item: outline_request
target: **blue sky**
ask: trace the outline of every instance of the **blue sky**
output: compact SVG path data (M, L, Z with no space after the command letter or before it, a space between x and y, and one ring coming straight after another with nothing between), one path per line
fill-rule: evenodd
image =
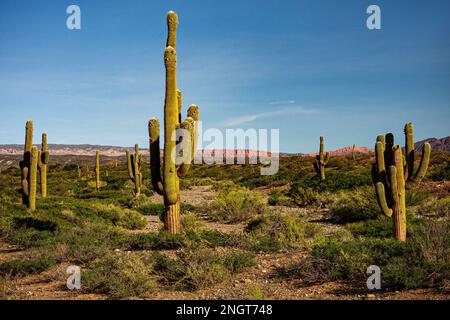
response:
M402 128L408 120L415 123L416 139L449 136L450 100L450 1L364 0L228 1L147 1L143 0L49 1L0 0L0 144L23 143L25 120L34 119L36 138L45 129L51 143L95 144L129 146L138 143L143 146L148 145L147 120L153 116L163 119L164 83L163 53L166 37L166 13L170 10L177 11L180 21L177 46L179 88L183 91L185 107L193 102L200 105L204 128L280 128L280 149L284 152L312 152L318 150L318 136L325 135L327 150L350 145L372 146L377 134L392 131L403 144ZM366 9L372 3L381 7L382 29L370 31L366 26ZM66 29L66 8L71 4L80 5L82 30Z

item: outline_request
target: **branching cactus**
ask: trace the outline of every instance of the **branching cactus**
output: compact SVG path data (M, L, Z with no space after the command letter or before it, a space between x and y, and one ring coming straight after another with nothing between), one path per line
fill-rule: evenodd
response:
M140 192L142 184L142 155L139 155L139 147L137 143L135 146L135 153L134 155L130 155L130 153L127 149L126 153L128 169L128 173L131 180L134 182L135 186L135 196L138 197L140 196Z
M414 129L412 123L407 123L404 128L405 138L405 150L406 154L405 159L406 165L404 169L405 175L405 180L409 182L415 182L419 183L423 179L426 174L428 168L431 152L431 146L428 142L424 144L422 150L422 154L419 166L415 171L415 161L414 138Z
M406 205L405 201L406 193L406 188L408 181L419 181L425 176L429 161L431 151L431 147L429 143L425 143L422 152L422 158L418 170L414 176L414 152L413 131L412 124L408 123L405 127L406 145L406 156L403 156L402 150L399 145L394 145L394 137L392 133L378 136L375 148L376 162L372 168L372 176L375 186L377 201L383 214L393 219L395 238L400 241L406 241ZM407 158L412 156L412 161Z
M328 152L324 153L324 139L321 135L320 140L320 148L319 153L316 157L316 159L314 163L314 167L319 177L322 181L326 179L325 170L326 165L328 164L329 158L329 154Z
M27 121L26 126L26 130L24 150L24 155L23 160L19 163L21 171L21 188L20 192L22 196L22 202L33 212L36 208L36 193L38 158L38 149L32 145L33 133L33 121Z
M101 185L100 176L100 158L99 151L96 151L95 169L96 179L96 187L97 191L99 190Z
M170 233L175 234L181 232L180 214L179 178L189 172L190 166L195 154L197 143L197 129L199 117L199 108L195 105L190 106L188 112L188 117L183 121L181 121L182 102L182 93L177 89L176 68L177 64L176 51L176 33L178 22L178 16L172 11L167 14L168 32L167 46L164 53L164 57L166 72L166 85L164 115L164 149L162 175L161 174L160 143L160 128L159 121L155 118L151 118L148 123L149 129L152 185L154 190L159 194L164 196L165 212L162 218L166 230Z
M41 190L41 194L43 198L47 198L47 170L49 159L49 153L47 143L47 137L46 133L42 133L42 144L41 149L38 153L38 166L40 174Z

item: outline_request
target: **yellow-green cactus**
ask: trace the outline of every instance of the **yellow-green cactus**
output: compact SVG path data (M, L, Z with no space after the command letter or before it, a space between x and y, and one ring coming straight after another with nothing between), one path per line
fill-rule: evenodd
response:
M19 163L21 171L21 188L20 192L22 196L22 200L23 204L27 205L30 210L34 211L36 207L36 190L38 154L37 148L33 146L33 123L31 120L26 122L26 131L24 149L24 153L23 160Z
M428 168L431 151L431 146L428 142L424 144L422 150L422 154L419 166L415 172L415 166L414 159L415 161L414 140L414 129L412 123L407 123L404 128L405 138L405 153L406 151L405 160L406 164L404 169L405 173L406 180L409 182L416 182L418 183L422 180L426 173Z
M325 170L326 165L328 164L329 158L329 154L328 152L324 153L324 139L321 135L320 140L320 146L319 153L316 157L316 159L314 163L314 167L319 177L322 181L326 179Z
M138 197L140 196L140 192L142 183L142 175L141 171L142 167L142 155L139 155L139 147L137 143L135 146L135 154L133 155L132 156L128 150L126 152L128 172L130 179L134 182L135 186L135 196Z
M406 241L406 207L405 200L407 182L420 181L424 176L428 166L431 149L430 143L425 143L422 152L422 158L418 170L414 176L414 151L413 128L411 122L405 125L405 131L406 145L405 149L406 155L404 156L400 145L394 145L394 137L392 133L378 136L375 148L375 154L376 162L372 168L372 177L374 182L378 204L383 214L393 218L395 238L400 241Z
M167 14L168 31L167 46L164 52L164 60L166 72L166 86L164 110L164 133L165 139L164 144L163 167L161 177L160 140L160 134L159 121L153 117L148 121L150 144L150 159L153 190L159 194L164 196L165 211L163 219L166 231L173 234L181 232L180 215L179 184L179 177L188 172L191 164L197 143L197 139L199 112L198 107L193 105L189 108L188 117L183 121L181 121L182 100L182 93L178 90L177 83L177 79L176 32L178 24L178 16L172 11ZM177 148L177 145L187 145L187 148ZM177 141L177 132L183 137ZM180 158L185 160L178 164ZM185 136L190 139L184 140ZM183 129L185 131L177 131Z
M96 151L95 169L96 179L96 189L99 190L101 185L100 176L100 158L99 151Z
M40 174L41 190L41 196L44 198L48 197L47 196L47 170L49 159L49 153L47 143L47 137L46 133L42 133L42 142L41 149L38 153L38 166Z

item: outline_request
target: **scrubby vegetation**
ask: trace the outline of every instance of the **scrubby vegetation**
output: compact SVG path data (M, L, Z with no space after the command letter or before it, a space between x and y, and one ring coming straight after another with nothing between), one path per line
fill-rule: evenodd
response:
M143 180L140 198L135 198L135 185L130 181L125 162L115 166L102 163L103 172L100 178L108 183L97 191L95 187L95 175L82 167L82 176L78 177L77 166L48 164L48 195L46 199L38 198L35 212L31 213L22 205L15 186L20 182L20 171L16 168L2 170L0 179L0 297L18 296L20 279L48 274L44 281L59 281L59 288L64 287L65 265L78 265L82 271L82 293L100 295L111 299L136 297L150 298L169 292L194 294L199 291L215 292L213 288L228 288L230 283L236 284L242 298L266 297L268 293L264 288L274 281L295 281L302 286L341 281L352 287L365 288L366 268L373 263L382 269L382 289L389 292L411 288L433 288L442 293L449 289L450 248L448 179L437 180L435 174L444 170L450 155L442 153L433 153L430 163L431 176L419 185L413 185L407 189L407 243L394 241L392 220L381 215L367 169L373 161L369 156L359 156L354 161L346 157L332 157L328 163L327 180L321 182L315 175L311 158L281 158L279 174L268 178L260 176L256 166L194 166L183 180L182 196L199 188L207 195L200 203L184 199L181 206L181 233L173 235L161 230L162 224L160 217L165 210L160 197L151 193L148 162L142 165Z

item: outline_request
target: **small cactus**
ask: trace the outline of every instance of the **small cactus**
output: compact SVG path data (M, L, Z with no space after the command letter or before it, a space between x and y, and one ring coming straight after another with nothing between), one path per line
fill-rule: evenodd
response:
M328 152L324 153L324 139L321 135L320 140L320 146L319 153L316 157L316 159L314 163L314 167L320 179L320 180L324 181L326 178L325 172L325 168L328 163L329 159L329 154Z
M36 208L36 191L38 159L38 151L36 147L33 147L32 141L33 137L33 123L31 120L26 122L26 130L23 160L19 163L21 171L21 188L20 192L22 196L22 202L33 212Z
M351 153L352 160L356 160L355 148L355 144L353 144L352 149L352 155Z
M78 178L81 178L82 174L82 170L80 166L78 164L77 166L77 172Z
M135 186L135 196L138 197L140 196L140 192L142 184L142 172L141 174L142 166L142 155L139 154L139 147L137 143L135 146L135 153L134 155L130 155L130 153L127 149L126 154L127 160L128 172L130 179L134 182Z
M47 168L49 160L49 153L47 143L47 137L46 133L42 133L42 144L41 149L38 153L38 166L40 174L41 190L41 196L44 198L48 197L47 196Z
M182 94L177 88L176 71L177 62L176 51L176 32L178 24L178 17L175 12L170 11L167 16L168 30L167 46L164 52L164 57L166 72L166 85L164 115L164 157L162 174L161 178L160 139L160 131L159 122L156 118L152 118L148 121L150 144L150 159L152 182L153 189L159 194L164 196L165 212L162 218L166 230L170 233L175 234L181 232L180 213L179 186L179 177L184 175L188 172L195 153L198 126L199 110L196 105L190 105L188 112L188 117L181 122ZM184 129L183 133L189 132L187 136L183 135L179 140L177 144L187 146L181 150L177 149L176 133L179 128ZM179 158L183 159L182 163L178 163ZM183 140L187 138L187 142Z
M405 200L406 194L406 189L408 181L414 181L418 182L425 176L430 157L431 147L429 143L425 143L422 152L422 158L418 170L414 176L414 153L413 128L411 122L405 125L406 147L406 156L403 156L402 150L399 145L394 145L394 137L392 133L378 136L375 148L375 153L376 163L373 164L372 171L372 177L375 187L377 201L382 212L385 216L393 218L394 230L395 238L400 241L406 241L406 204Z
M101 185L100 176L100 158L99 151L96 151L95 169L96 179L96 187L97 191L99 190Z

